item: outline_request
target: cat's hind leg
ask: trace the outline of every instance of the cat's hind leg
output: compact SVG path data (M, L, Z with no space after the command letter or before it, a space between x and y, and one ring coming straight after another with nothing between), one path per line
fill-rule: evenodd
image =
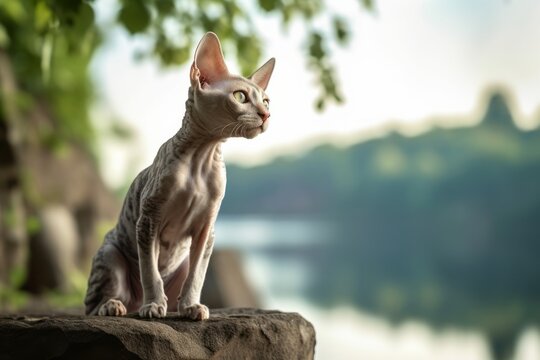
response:
M132 300L131 296L132 292L129 287L128 276L128 264L125 257L111 242L106 240L93 259L91 272L88 283L88 287L85 299L85 314L90 315L113 316L122 316L126 314L128 310L126 307ZM108 236L111 236L109 232Z

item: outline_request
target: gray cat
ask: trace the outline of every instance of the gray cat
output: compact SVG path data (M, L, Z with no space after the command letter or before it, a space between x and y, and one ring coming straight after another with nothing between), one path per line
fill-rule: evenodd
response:
M176 306L181 316L195 320L203 320L209 317L209 309L200 303L200 295L214 241L214 225L225 190L226 176L220 148L222 142L229 137L253 138L268 128L269 100L265 92L275 64L275 59L271 59L248 78L231 75L225 65L219 40L214 33L207 33L198 45L190 73L191 84L182 126L176 134L161 146L152 164L138 175L129 188L116 227L106 234L103 244L94 257L85 300L86 314L94 315L119 316L138 309L141 318L166 317L168 307Z

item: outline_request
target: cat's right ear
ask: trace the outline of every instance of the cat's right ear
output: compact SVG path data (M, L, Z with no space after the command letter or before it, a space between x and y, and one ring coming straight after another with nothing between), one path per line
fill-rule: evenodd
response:
M208 32L203 37L199 43L195 52L194 61L191 69L190 78L192 86L199 85L203 88L205 84L211 84L215 82L226 78L229 76L229 72L225 63L220 43L216 34L212 32Z

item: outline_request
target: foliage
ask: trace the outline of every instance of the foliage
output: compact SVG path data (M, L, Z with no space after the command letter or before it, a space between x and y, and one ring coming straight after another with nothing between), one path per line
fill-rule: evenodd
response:
M330 62L329 43L345 44L350 35L346 21L340 16L328 13L324 0L260 0L251 5L239 1L205 0L182 1L168 0L118 0L117 24L126 29L129 34L145 36L152 44L149 49L143 51L138 55L157 57L163 65L181 65L188 61L199 36L206 31L217 32L226 47L236 50L236 58L244 73L250 73L260 61L262 39L253 18L263 14L278 17L285 28L294 21L302 21L306 28L306 40L305 53L310 67L316 75L320 89L320 94L316 102L317 108L322 109L329 100L342 101L336 79L336 74ZM7 51L15 67L16 77L20 83L22 92L19 97L31 107L37 101L43 100L58 119L59 124L41 129L43 142L54 148L60 146L65 139L77 140L87 144L91 143L93 134L92 127L88 119L88 109L92 96L92 88L88 76L88 65L100 41L93 0L7 0L0 2L0 47ZM332 30L326 33L313 24L325 21ZM372 1L361 1L362 6L369 9L373 7Z
M44 299L47 305L55 309L74 309L79 310L84 302L84 298L87 287L87 276L77 271L73 271L69 277L69 290L63 292L53 291L49 291L45 294Z
M29 296L24 291L17 290L23 283L25 276L25 272L26 272L24 268L14 268L9 275L8 284L4 284L0 283L0 310L16 310L22 308L27 305Z
M92 89L88 76L88 66L99 40L93 8L84 1L9 0L0 2L0 44L0 51L5 51L10 59L14 75L19 87L18 100L20 109L25 112L42 106L44 112L51 112L58 123L40 123L39 136L42 143L56 149L66 141L80 141L87 144L91 142L93 134L88 115L88 109L92 94Z
M307 297L324 304L347 302L397 321L409 318L424 319L439 326L466 326L485 331L488 335L495 353L501 358L508 354L517 335L526 326L540 323L540 270L536 256L540 251L538 219L540 210L540 130L524 132L516 128L503 96L493 96L481 125L471 128L437 129L413 138L394 134L343 149L322 145L300 159L280 159L269 165L246 169L228 166L228 187L221 214L299 215L333 220L338 230L326 245L315 244L300 253L308 254L312 278Z
M50 311L64 311L68 310L78 312L80 312L86 291L87 283L87 277L80 272L76 271L72 272L69 277L69 289L63 292L50 290L39 297L33 297L27 291L20 290L25 278L25 269L14 269L10 275L9 285L0 284L0 312L35 311L36 304L40 311L47 309Z
M28 293L16 289L11 286L0 284L0 310L5 311L16 311L19 309L23 308L27 305L29 297Z
M251 6L240 1L206 0L197 0L186 2L170 0L122 0L117 19L130 34L150 34L153 43L149 51L143 52L141 56L157 56L164 65L175 65L187 62L197 39L203 32L212 31L219 35L225 46L236 50L236 56L243 73L248 74L252 72L260 61L262 38L253 19L258 15L264 14L278 17L286 29L294 20L302 21L306 29L305 52L309 66L315 74L321 89L316 105L321 111L329 100L340 102L344 100L340 94L336 79L336 73L330 63L329 43L346 44L350 36L348 25L342 16L335 14L329 14L324 0L259 0ZM313 24L321 19L332 31L324 32ZM361 1L361 5L368 10L373 8L373 1Z

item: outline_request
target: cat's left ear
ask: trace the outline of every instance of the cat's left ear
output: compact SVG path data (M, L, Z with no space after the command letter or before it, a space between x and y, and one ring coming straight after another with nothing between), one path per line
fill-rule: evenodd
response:
M269 60L252 74L248 79L252 81L264 90L266 90L275 65L275 58L272 58Z
M197 79L203 86L205 82L209 84L226 78L229 76L229 72L225 63L220 42L216 34L208 31L203 37L199 43L195 53L194 62L192 66L191 77L192 85Z

